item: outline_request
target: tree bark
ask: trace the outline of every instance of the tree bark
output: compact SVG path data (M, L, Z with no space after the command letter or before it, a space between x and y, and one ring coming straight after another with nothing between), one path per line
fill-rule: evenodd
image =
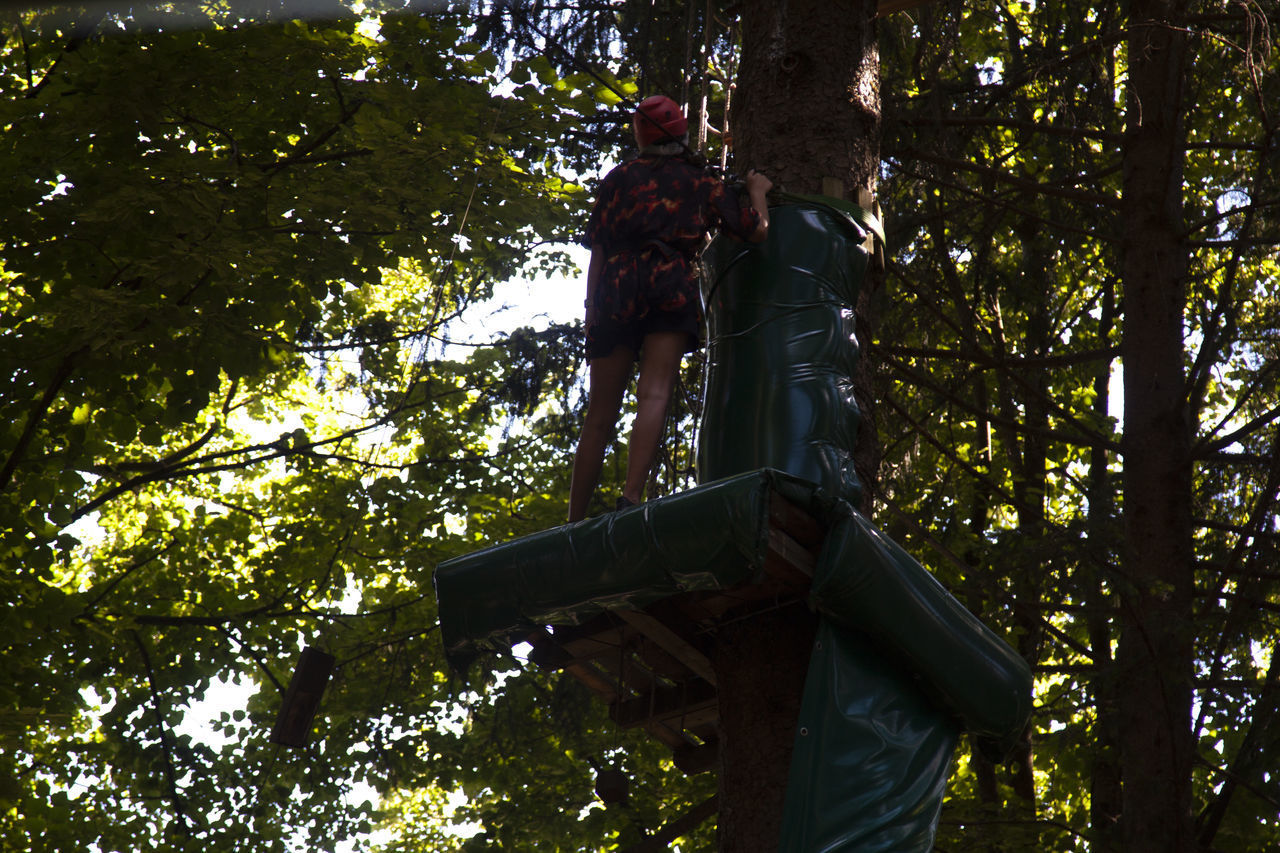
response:
M720 734L718 774L720 811L718 829L718 848L727 853L776 853L779 845L786 788L796 728L816 624L814 616L798 602L794 606L724 628L717 635L712 661L716 671Z
M880 139L879 60L874 23L876 0L801 0L780 4L767 0L749 0L741 5L743 56L735 99L733 135L737 170L756 168L768 174L779 188L806 194L822 193L857 200L859 187L874 192ZM734 853L775 852L778 845L790 757L815 625L813 616L799 607L741 623L721 632L716 657L721 733L719 848ZM874 475L876 443L861 440L864 457L856 462L866 485ZM870 374L864 365L854 380L858 402L871 401ZM869 418L863 419L862 433L873 429ZM859 333L866 336L871 329L860 323Z
M735 156L739 169L754 167L768 174L781 188L798 193L824 193L824 179L834 179L843 184L844 198L855 198L859 186L874 191L880 141L879 55L874 22L876 0L796 0L782 4L768 0L749 0L742 4L743 61L739 73L734 115Z
M1121 776L1117 758L1119 742L1114 698L1116 689L1112 650L1114 631L1114 594L1103 584L1112 577L1109 567L1113 564L1114 508L1108 449L1099 444L1090 451L1087 534L1089 544L1087 562L1088 580L1085 585L1089 614L1087 621L1095 673L1091 680L1090 689L1096 711L1096 720L1093 729L1096 748L1093 755L1090 776L1090 817L1091 841L1094 853L1120 853L1117 828L1122 806ZM1094 380L1095 399L1094 410L1100 420L1110 413L1111 358L1099 364ZM1100 314L1098 338L1103 346L1110 339L1115 321L1116 303L1113 286L1108 283Z
M1185 2L1170 0L1134 0L1131 9L1122 206L1124 313L1122 350L1124 390L1124 551L1122 558L1121 628L1117 653L1117 700L1123 797L1120 832L1124 851L1174 853L1196 849L1190 814L1192 754L1191 719L1193 563L1190 427L1185 388L1183 328L1188 263L1181 214L1184 131L1181 118L1183 83L1186 70Z

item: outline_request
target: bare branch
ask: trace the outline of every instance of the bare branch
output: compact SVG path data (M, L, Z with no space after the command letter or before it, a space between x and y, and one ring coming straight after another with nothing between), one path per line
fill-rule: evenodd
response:
M175 812L180 819L182 834L190 837L191 831L185 802L178 789L174 754L169 731L160 703L161 699L150 655L139 633L131 629L130 633L142 658L151 696L152 709L165 759L164 767L169 798Z
M88 354L91 349L86 345L63 357L40 398L27 416L22 432L0 471L0 490L6 488L10 482L20 461L25 454L37 430L48 414L62 386Z
M1076 176L1060 181L1046 183L1017 176L998 168L980 165L967 160L945 157L920 149L904 149L901 154L956 172L968 172L991 178L998 182L1015 187L1021 191L1040 196L1054 196L1083 203L1090 206L1114 210L1119 210L1120 202L1117 197L1075 189L1078 185L1089 182L1085 176Z

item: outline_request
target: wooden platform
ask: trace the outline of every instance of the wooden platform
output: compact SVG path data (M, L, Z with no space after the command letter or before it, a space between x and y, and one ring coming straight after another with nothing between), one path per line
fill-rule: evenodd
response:
M644 610L615 610L604 613L581 625L536 630L527 638L533 649L529 658L543 668L562 670L585 685L609 706L611 716L621 727L641 727L672 750L675 764L690 775L714 768L718 744L716 676L708 652L719 626L757 612L806 600L816 558L827 532L819 521L775 493L769 507L768 545L762 582L711 592L687 593L662 600Z

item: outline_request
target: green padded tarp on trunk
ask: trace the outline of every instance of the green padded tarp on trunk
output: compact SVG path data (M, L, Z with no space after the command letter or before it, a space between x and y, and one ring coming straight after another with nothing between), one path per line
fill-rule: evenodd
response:
M923 853L931 849L959 724L1006 747L1020 735L1030 710L1031 675L1025 662L949 595L920 565L860 516L851 513L831 523L811 594L823 640L812 652L789 778L780 849L800 853L837 851ZM854 309L869 266L871 232L884 239L875 218L846 202L793 198L794 203L772 208L769 240L758 248L719 238L707 252L704 290L709 332L709 352L698 470L704 479L726 476L767 465L810 480L855 506L862 493L853 458L862 416L854 396L853 378L859 356Z
M780 850L788 852L927 853L931 850L957 736L961 728L996 743L1002 751L1012 747L1025 725L1031 709L1031 672L1025 661L957 601L923 567L861 515L849 510L831 524L814 575L809 601L822 615L808 671L790 770Z
M581 624L605 610L642 607L683 592L724 589L760 578L767 548L769 501L776 492L807 511L828 530L814 570L809 604L820 614L818 639L812 651L788 784L780 849L789 852L927 853L931 848L958 731L966 729L1007 748L1020 736L1031 710L1031 672L1023 660L948 593L920 564L851 508L861 494L852 456L860 419L851 378L858 356L852 310L868 266L867 233L878 228L872 217L840 202L799 201L772 209L768 241L757 247L719 239L707 253L708 373L697 468L705 485L628 510L549 530L449 561L435 575L445 653L456 667L485 651L504 649L541 626Z
M861 417L851 379L860 351L854 332L854 305L868 266L867 231L832 199L831 203L790 204L772 208L769 239L760 247L721 237L705 253L704 299L708 329L708 359L697 465L700 483L759 468L775 468L819 484L824 491L856 505L861 491L852 456Z
M779 850L785 853L929 853L932 848L949 770L960 726L927 697L919 682L860 632L842 628L832 619L821 619L810 660L790 768Z

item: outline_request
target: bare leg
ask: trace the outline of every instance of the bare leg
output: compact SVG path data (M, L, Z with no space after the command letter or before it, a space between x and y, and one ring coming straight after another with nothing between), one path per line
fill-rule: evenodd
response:
M591 495L598 485L605 451L616 427L623 397L631 377L635 355L629 348L618 346L607 356L594 358L590 363L588 404L582 432L575 456L571 482L568 521L574 522L585 518Z
M682 332L656 332L646 335L643 341L640 370L637 385L637 409L629 443L627 476L622 495L634 503L639 503L643 496L643 489L655 462L668 407L678 375L688 336Z

